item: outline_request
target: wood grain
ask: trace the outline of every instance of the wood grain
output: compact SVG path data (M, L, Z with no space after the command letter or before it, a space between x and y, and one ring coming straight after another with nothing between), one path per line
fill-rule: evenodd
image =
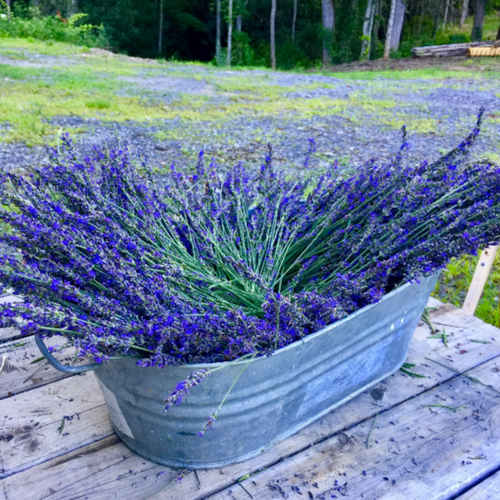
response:
M20 337L20 331L15 328L0 328L0 344L7 341L15 339ZM13 295L4 295L0 297L0 304L5 304L10 302L15 303L22 302L22 299Z
M113 434L109 417L101 392L94 375L90 372L46 385L33 391L29 391L0 401L0 458L2 466L0 477L5 477L97 441Z
M0 375L0 400L40 386L68 377L68 375L58 371L50 365L45 359L35 362L43 357L35 343L34 339L32 336L0 344L0 366L3 361L4 367ZM69 364L73 361L73 357L67 349L64 353L59 353L54 356L60 361ZM54 337L44 340L47 346L55 347L61 344L61 338ZM74 355L74 348L72 352Z
M4 479L5 500L29 499L33 500L104 499L136 500L143 499L167 486L179 472L150 462L138 456L123 445L115 435L99 441Z
M305 498L324 500L348 495L353 498L420 499L447 500L454 494L464 491L500 466L500 390L485 387L462 376L452 381L439 386L385 412L379 414L377 420L371 419L346 430L272 467L212 496L210 500L248 500L248 493L260 500L276 498L299 498L299 493ZM482 382L500 389L500 360L492 360L469 373ZM441 407L431 407L437 404L459 409L455 411ZM366 446L370 435L370 447Z
M179 473L142 459L111 438L97 441L77 448L78 442L74 441L75 450L68 453L62 448L53 451L60 454L45 462L6 478L4 482L7 492L14 492L25 482L29 483L35 477L43 478L45 495L50 487L53 491L48 498L55 500L61 498L85 498L92 499L125 497L130 498L148 498L156 500L200 499L228 488L243 476L277 464L282 460L293 460L298 456L309 452L309 446L317 446L357 426L364 425L377 414L412 400L416 396L426 393L453 379L452 384L457 380L456 372L425 359L428 357L458 371L462 371L473 368L500 355L500 340L493 340L500 332L494 328L452 306L445 305L430 314L435 327L449 334L448 348L439 338L428 338L431 332L425 324L418 327L410 347L408 361L417 364L413 370L428 378L413 378L398 372L288 439L277 444L263 454L249 461L219 469L199 471L188 475L181 481L171 484L156 477L160 470L168 478ZM410 420L420 420L425 412L410 415ZM130 465L133 456L140 468ZM136 491L144 491L148 496L141 497ZM470 341L471 339L492 343L484 344ZM34 394L44 389L40 388L25 394ZM140 490L135 490L133 483L142 485ZM93 419L98 413L87 412ZM71 485L77 473L76 486ZM481 386L478 390L490 390ZM121 462L120 457L129 457ZM85 435L79 438L83 443ZM69 383L73 378L62 382ZM105 464L109 465L101 471Z
M500 499L500 472L497 472L491 476L480 483L456 499L459 500L496 500Z
M482 295L490 272L493 265L498 248L498 246L491 246L482 251L471 282L462 308L467 314L474 315L476 309ZM499 51L500 56L500 48Z

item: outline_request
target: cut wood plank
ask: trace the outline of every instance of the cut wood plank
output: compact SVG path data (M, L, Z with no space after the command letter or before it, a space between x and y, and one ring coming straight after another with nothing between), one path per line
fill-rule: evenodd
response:
M18 303L23 302L22 298L19 297L11 294L6 294L8 295L4 295L0 296L0 304L13 303Z
M456 499L457 500L496 500L500 499L500 472L497 472L491 476L480 483Z
M477 265L462 308L467 314L474 315L476 309L483 292L485 286L490 272L493 265L498 248L498 246L492 246L482 251Z
M36 363L33 362L43 357L35 343L34 338L31 336L0 344L0 367L3 362L4 367L0 375L0 400L40 386L68 377L70 375L60 372L54 368L44 359ZM73 361L74 357L68 348L65 352L54 354L59 361L69 364ZM53 337L45 340L46 345L53 347L61 345L61 337ZM74 348L72 352L74 355Z
M4 492L6 500L28 499L33 500L121 499L132 500L141 500L167 486L178 475L179 471L155 464L140 457L123 445L115 435L65 455L4 479Z
M146 480L141 483L152 499L159 500L200 499L227 487L245 475L277 463L306 449L312 444L323 442L331 436L359 424L383 411L454 377L455 372L424 359L429 357L459 371L470 369L487 360L500 355L500 342L492 341L492 337L499 334L499 330L449 305L444 305L431 313L431 318L439 329L444 328L436 322L446 323L446 332L450 334L448 349L439 339L428 339L430 333L427 325L418 327L410 347L408 360L417 365L413 370L430 378L414 379L399 372L327 415L290 438L274 446L265 453L249 461L219 469L199 471L188 475L180 482L168 485L160 484L161 490L155 493L156 479L145 473ZM79 491L85 492L85 498L90 500L126 496L122 480L109 482L106 475L127 478L130 470L136 470L125 462L116 461L112 463L97 479L86 465L82 465L85 473L78 480ZM56 492L61 491L73 498L72 482L73 472L65 474L64 462L66 454L37 466L37 469L28 469L8 478L11 485L19 484L60 465L57 474L46 477L45 485ZM90 447L73 452L71 462L75 467L92 461L96 464L105 464L109 456L119 456L124 449L122 444L110 444L101 448L96 444L97 449ZM137 458L144 467L157 467L146 460ZM469 337L491 343L485 344L470 342ZM171 474L171 469L163 468L167 474ZM130 495L135 495L132 488ZM461 355L462 350L468 351Z
M0 462L2 467L0 477L5 477L109 436L113 434L109 417L100 389L93 373L87 373L53 383L0 401Z
M473 47L469 48L468 53L469 56L478 56L482 57L487 56L487 57L494 56L500 56L500 48L496 48L496 47L491 46L489 47Z
M20 337L21 335L19 330L15 328L0 328L0 344L3 342L15 339ZM5 294L7 295L0 296L0 304L13 303L17 303L22 302L22 298L9 294Z
M353 498L380 498L398 500L402 498L443 500L452 498L500 467L500 390L486 388L464 377L460 377L378 415L378 419L371 419L337 434L331 438L212 496L211 500L233 499L247 500L250 495L261 500L302 494L302 498L327 499L348 495ZM492 360L469 373L485 384L500 388L500 360ZM458 410L456 411L433 405L445 405Z
M21 334L19 330L15 328L0 328L0 345L4 342L10 341L21 337Z
M474 47L493 46L493 41L481 41L483 42L463 43L457 44L439 45L423 47L416 47L411 50L412 55L416 57L444 57L463 56L467 56L470 47Z

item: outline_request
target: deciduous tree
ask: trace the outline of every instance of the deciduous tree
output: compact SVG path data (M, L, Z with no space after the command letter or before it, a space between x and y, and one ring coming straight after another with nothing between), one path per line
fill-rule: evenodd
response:
M386 36L383 59L388 59L390 56L391 43L392 39L392 35L396 6L396 0L391 0L391 5L389 18L387 31Z
M292 21L292 33L291 38L293 43L295 40L295 31L297 14L298 6L298 0L294 0L293 16Z
M274 71L276 68L276 61L275 38L275 24L277 5L277 0L272 0L272 3L270 19L270 40L271 62L271 66Z
M367 4L365 16L363 26L363 38L361 52L361 59L369 59L370 54L371 40L371 36L375 14L377 0L367 0Z
M399 47L404 20L406 7L403 0L396 0L395 5L394 18L392 27L390 40L391 40L390 46L390 50L397 51Z
M464 24L468 14L469 0L462 0L462 5L461 9L459 25L461 29L462 28Z
M485 10L486 0L476 0L475 5L474 23L471 35L471 41L482 41Z
M233 13L233 0L229 0L228 9L228 32L227 53L227 65L231 67L231 57L232 35Z
M323 31L323 66L331 64L330 52L333 39L335 18L333 0L322 0L322 9Z
M219 66L221 62L221 0L216 0L216 62Z

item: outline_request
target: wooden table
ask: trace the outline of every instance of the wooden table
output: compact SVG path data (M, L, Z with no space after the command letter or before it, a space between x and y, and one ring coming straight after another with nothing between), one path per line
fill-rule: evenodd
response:
M254 459L220 469L194 472L175 470L149 462L127 449L114 434L100 390L92 373L69 377L39 363L31 363L40 356L32 338L17 338L14 330L0 330L0 367L5 354L6 358L0 379L0 500L138 499L185 500L208 498L212 500L312 499L351 498L404 500L423 499L454 499L467 500L500 499L500 420L500 331L450 305L433 302L439 307L431 313L432 323L449 337L447 347L439 337L430 338L430 328L423 324L418 327L411 345L407 361L416 365L411 370L425 377L414 378L400 371Z

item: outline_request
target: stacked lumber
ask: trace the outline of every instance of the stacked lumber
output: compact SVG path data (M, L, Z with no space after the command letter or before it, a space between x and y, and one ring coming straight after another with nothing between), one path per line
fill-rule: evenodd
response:
M411 50L413 57L442 57L465 56L469 55L469 50L473 48L487 47L492 48L494 41L482 41L484 42L461 43L457 44L441 45L422 47L416 47Z
M471 56L500 56L500 47L496 47L491 46L487 47L470 47L468 51L468 55Z

